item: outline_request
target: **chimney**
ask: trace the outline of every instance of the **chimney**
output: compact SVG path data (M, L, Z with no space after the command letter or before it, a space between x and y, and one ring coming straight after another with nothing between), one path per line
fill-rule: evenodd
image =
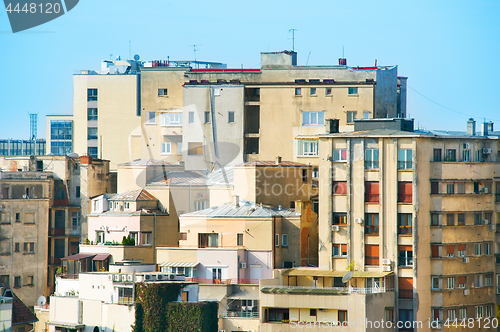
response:
M471 136L475 136L476 134L476 123L474 119L472 118L470 118L467 122L467 135Z
M339 65L345 65L346 67L347 63L347 59L345 58L339 58Z
M493 132L493 122L491 121L487 123L488 127L488 132Z
M488 127L489 127L488 123L484 122L482 124L482 136L488 136Z
M276 164L276 165L280 165L282 160L282 157L281 156L277 156L275 160Z
M237 207L239 207L239 197L238 195L234 195L232 196L233 200L232 203Z

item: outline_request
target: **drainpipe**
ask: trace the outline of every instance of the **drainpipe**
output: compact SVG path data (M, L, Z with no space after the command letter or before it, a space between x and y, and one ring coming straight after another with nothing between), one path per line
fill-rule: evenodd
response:
M156 213L153 213L154 217L154 224L153 241L153 262L155 266L155 272L156 270ZM135 283L135 280L134 281Z
M310 235L312 231L318 222L319 221L319 217L318 217L312 227L308 234L307 239L307 266L318 267L309 263L309 255L310 247L309 245Z

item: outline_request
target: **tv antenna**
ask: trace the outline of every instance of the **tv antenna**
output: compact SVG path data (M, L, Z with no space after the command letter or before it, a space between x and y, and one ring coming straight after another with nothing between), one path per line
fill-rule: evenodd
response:
M295 31L299 31L296 29L290 29L289 32L291 31L292 33L292 51L294 51L294 38L295 40L294 35Z
M199 49L196 48L196 46L200 46L202 44L195 44L191 45L188 45L193 47L194 56L194 60L196 63L196 53Z

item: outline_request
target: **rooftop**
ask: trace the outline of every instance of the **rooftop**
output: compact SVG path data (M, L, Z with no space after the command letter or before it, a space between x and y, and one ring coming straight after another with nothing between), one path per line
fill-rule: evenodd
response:
M236 167L249 167L254 166L261 167L259 166L272 167L311 167L313 166L302 163L290 161L280 161L279 163L275 161L253 161L244 163L240 164L234 166Z
M199 186L205 186L205 172L201 171L169 171L163 175L155 179L148 184L148 186L171 185L175 185L180 186L184 185Z
M276 209L254 204L256 203L240 200L239 205L234 205L231 203L226 203L220 206L217 206L206 209L188 213L181 215L181 217L197 217L202 216L212 218L223 217L258 218L266 218L275 216L290 217L299 217L301 214L292 209Z
M117 194L111 198L109 199L112 201L155 201L158 199L150 193L145 189L141 188L137 188L125 192Z

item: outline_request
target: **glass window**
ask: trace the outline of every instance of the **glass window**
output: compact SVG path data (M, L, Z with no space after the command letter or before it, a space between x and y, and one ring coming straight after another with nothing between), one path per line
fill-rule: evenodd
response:
M334 149L333 152L333 156L332 161L336 162L345 161L347 160L347 150L345 149Z
M282 234L282 247L287 247L288 245L288 235L286 234Z
M437 162L442 160L442 150L440 149L435 148L433 152L434 158L433 156L433 161Z
M439 290L440 288L440 278L438 277L432 277L432 283L431 288L435 290Z
M454 183L450 183L448 184L447 185L447 194L454 194L455 192L455 188L454 190L455 186Z
M412 150L410 149L399 149L398 152L398 169L411 169L412 167Z
M310 88L310 95L312 96L316 96L317 90L317 88Z
M431 216L431 226L440 226L439 221L439 214L435 213L432 213Z
M318 156L318 141L316 140L310 140L312 141L304 140L298 140L298 151L297 155L300 156Z
M242 233L238 233L237 236L237 244L238 246L242 246L243 244L243 235Z
M365 169L378 169L379 167L379 150L377 149L366 149L365 152Z
M98 138L98 128L88 128L88 140L97 140Z
M346 215L347 217L346 213L333 213L333 219L332 221L333 225L347 225L347 220Z
M357 112L358 111L347 111L347 123L353 123L356 118Z
M478 243L476 244L474 244L474 255L478 256L481 255L482 255L482 245Z
M303 112L302 115L303 120L302 125L305 126L320 126L324 125L324 112Z
M356 87L349 87L348 90L348 94L351 95L358 95L358 88Z
M368 111L363 111L363 119L369 119L370 117L370 112Z
M379 217L378 213L369 213L365 215L366 226L365 227L365 233L368 234L379 234Z
M161 125L164 126L177 126L182 125L182 113L180 112L171 112L167 113L161 113Z
M332 94L332 88L326 88L325 91L325 95L327 96L331 96Z
M229 111L228 114L228 123L234 123L235 121L235 112L233 111Z
M188 119L189 117L188 122L190 123L194 123L194 112L192 111L191 110L188 114Z
M169 142L162 142L161 145L161 154L164 155L171 155L171 143Z
M455 287L455 278L453 277L448 277L447 280L447 289L454 289Z
M456 161L456 150L454 149L446 149L446 151L444 161L452 161L452 162Z
M159 90L158 88L158 96L167 96L168 94L168 89L164 88L160 88Z
M97 89L87 89L88 95L88 99L86 100L91 101L97 101L98 92Z
M405 214L402 213L398 214L398 234L412 234L412 214Z
M142 232L142 245L151 245L152 243L152 233L150 232Z
M94 158L98 158L98 148L96 147L88 147L87 150L87 154L90 156Z
M98 120L98 109L96 108L88 108L88 121L97 120Z
M457 214L458 226L465 226L465 213L459 213Z
M155 124L156 122L156 112L147 112L147 119L146 123L149 124Z
M465 308L461 308L459 309L458 310L458 319L461 320L467 319L467 309Z
M467 149L462 151L462 161L465 162L470 162L471 160L471 154L469 149Z
M296 96L301 95L301 88L295 88L295 94Z
M210 111L205 111L204 114L204 123L206 124L211 122L210 119Z

